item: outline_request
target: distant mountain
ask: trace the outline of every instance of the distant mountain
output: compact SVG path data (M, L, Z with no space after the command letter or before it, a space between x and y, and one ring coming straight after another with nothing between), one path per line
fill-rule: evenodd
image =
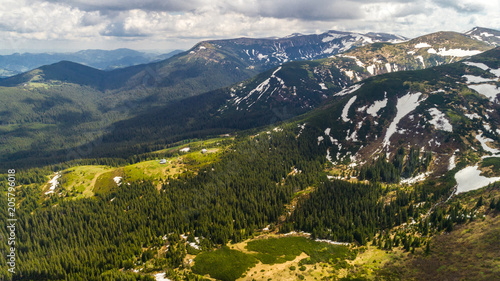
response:
M495 46L500 46L500 31L497 30L480 27L476 27L471 30L465 33L464 34L472 38L489 44Z
M459 34L449 33L439 33L401 43L376 43L351 49L345 53L335 55L320 53L327 58L312 61L304 60L280 64L279 55L272 53L273 47L303 44L298 54L320 42L327 44L339 39L345 48L353 46L355 40L361 45L376 40L366 36L331 32L320 35L300 35L279 39L241 39L201 42L189 50L162 61L107 71L100 70L69 62L62 62L42 67L20 75L0 80L3 93L2 100L9 100L9 106L0 107L0 122L6 126L3 130L3 155L9 159L23 159L27 153L33 153L32 147L36 145L41 154L50 150L67 149L99 138L113 149L118 142L133 146L138 143L168 142L193 137L251 128L289 119L314 109L330 99L338 99L337 93L355 83L372 76L392 71L418 69L466 58L458 55L471 55L492 48L487 44ZM268 60L253 60L246 54L263 54L265 50L269 50ZM266 42L260 50L248 51L251 40ZM77 131L57 132L56 127L63 123ZM291 48L285 48L288 59L301 59L306 57L293 57ZM33 131L33 123L45 124ZM397 40L389 35L385 40ZM114 151L108 147L103 153ZM101 151L96 146L93 153ZM42 137L45 142L37 142Z
M63 61L49 65L43 66L31 71L8 78L0 82L1 86L15 86L20 85L27 86L32 83L44 83L48 81L52 81L56 84L65 82L69 82L75 84L95 87L97 89L102 88L103 80L105 76L105 72L97 69L80 64L68 61Z
M423 69L449 63L475 55L492 48L490 45L470 38L461 34L452 32L439 32L420 37L401 43L394 44L388 43L376 43L354 49L332 57L320 60L288 63L234 86L230 90L231 97L225 106L221 108L221 112L228 112L235 110L252 112L264 111L271 115L272 109L287 107L287 114L292 116L306 112L315 107L334 94L353 83L361 81L369 77L392 72Z
M103 70L108 70L126 67L134 65L143 64L166 59L181 52L180 50L173 51L166 54L157 54L142 52L124 48L113 50L84 50L72 53L25 53L21 54L17 53L9 55L0 56L0 77L6 77L11 76L37 68L41 66L56 63L63 60L70 61L86 65L95 68Z
M368 33L364 34L349 32L344 32L332 30L324 33L308 35L296 34L282 38L266 38L260 39L244 38L224 40L207 41L202 44L208 44L220 48L231 51L236 54L253 67L267 68L287 62L301 60L313 60L327 57L344 52L356 47L378 42L390 42L394 43L407 40L407 38L397 35L382 33Z
M87 81L85 85L91 86L101 91L109 91L107 104L109 109L120 104L125 99L142 104L145 99L159 104L217 89L251 77L261 72L287 61L323 58L359 46L365 45L373 42L399 41L406 38L394 35L379 33L362 34L345 32L330 31L319 35L297 35L284 38L268 39L250 39L246 38L210 41L201 42L186 52L181 53L161 61L133 66L102 72L97 76L93 76L96 81ZM82 79L71 80L71 75L43 75L36 69L37 82L44 82L52 86L61 82L79 84ZM18 76L12 77L0 81L0 85L11 86L29 84L32 74L22 74ZM98 61L105 58L107 54L94 50L78 52L78 56L86 59ZM126 56L131 50L118 50L114 51L116 58ZM65 77L63 82L56 79L46 79L49 77Z

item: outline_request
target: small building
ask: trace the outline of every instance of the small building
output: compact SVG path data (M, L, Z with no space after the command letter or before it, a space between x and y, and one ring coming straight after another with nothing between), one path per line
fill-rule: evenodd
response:
M160 162L160 164L166 164L167 163L166 159L161 159Z
M207 149L202 149L201 152L203 154L207 153Z

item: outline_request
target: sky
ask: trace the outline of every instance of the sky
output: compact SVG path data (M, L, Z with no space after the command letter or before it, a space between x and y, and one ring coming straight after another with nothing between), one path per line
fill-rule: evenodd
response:
M198 42L204 40L243 37L281 37L296 33L308 34L321 33L330 30L365 32L382 32L398 34L411 38L438 31L450 31L465 32L477 26L500 30L500 1L494 0L307 0L156 0L0 0L0 52L4 54L19 52L54 52L73 51L85 49L105 49L128 48L139 50L152 50L165 51L177 49L188 49Z

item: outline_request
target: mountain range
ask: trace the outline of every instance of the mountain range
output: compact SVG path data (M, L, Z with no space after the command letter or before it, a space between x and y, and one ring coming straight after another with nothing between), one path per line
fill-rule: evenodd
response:
M159 61L113 69L101 69L66 60L49 64L0 80L0 166L15 170L16 189L0 194L0 202L8 206L9 197L16 196L16 242L19 272L10 276L4 261L0 274L18 280L213 280L283 279L290 280L495 280L499 278L500 172L500 47L496 42L498 31L477 27L466 33L438 32L411 39L389 34L328 31L322 34L259 39L243 38L200 42L188 50ZM14 176L1 173L0 178L9 183ZM2 237L11 235L5 227L0 230ZM2 252L11 251L5 243L0 245ZM8 220L7 213L0 212L0 219Z
M142 52L124 48L113 50L100 50L96 49L90 50L86 50L70 53L16 53L8 55L0 55L0 79L18 74L46 65L56 63L60 61L70 61L85 65L102 70L108 70L141 64L151 63L150 62L163 60L183 51L177 50L164 54L158 54Z
M4 156L16 151L11 157L23 158L22 146L30 151L36 139L32 134L33 123L42 128L35 133L44 136L45 142L36 144L41 152L60 147L65 149L89 142L96 138L124 142L131 139L152 141L164 139L179 140L182 135L188 136L199 135L200 130L206 133L250 128L284 120L309 111L331 98L335 99L334 94L351 85L372 76L395 71L420 69L444 64L491 49L490 45L461 34L450 32L440 32L397 43L404 38L392 35L371 33L363 34L330 31L319 35L295 35L287 38L269 39L238 39L201 42L189 50L159 62L107 71L100 70L66 61L44 66L28 72L0 80L0 85L6 87L5 92L12 92L10 106L2 110L4 129ZM80 129L75 133L55 133L53 125L62 123L75 126ZM195 105L203 107L194 111L190 107ZM149 134L141 134L136 131L149 130ZM307 58L319 58L319 60L303 60ZM276 66L286 60L293 61ZM181 119L190 120L187 124ZM110 131L113 135L103 134ZM237 83L226 89L222 88Z

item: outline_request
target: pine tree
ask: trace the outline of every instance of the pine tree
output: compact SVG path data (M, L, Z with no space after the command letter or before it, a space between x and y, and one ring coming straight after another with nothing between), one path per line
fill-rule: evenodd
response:
M490 203L489 208L493 210L494 208L495 210L495 198L492 198Z

